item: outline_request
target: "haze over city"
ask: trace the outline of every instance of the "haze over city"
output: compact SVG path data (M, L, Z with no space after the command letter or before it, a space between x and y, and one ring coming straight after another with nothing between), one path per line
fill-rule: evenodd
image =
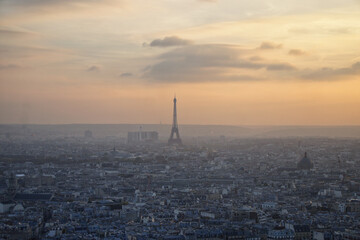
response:
M360 240L360 0L354 0L118 0L0 0L0 240L72 240L79 239L112 240Z
M81 123L101 124L116 123L155 124L163 123L171 124L172 99L175 93L178 99L178 120L180 124L261 125L360 125L360 2L356 0L283 1L279 0L262 1L200 0L165 1L113 0L96 1L0 0L0 124L58 124Z

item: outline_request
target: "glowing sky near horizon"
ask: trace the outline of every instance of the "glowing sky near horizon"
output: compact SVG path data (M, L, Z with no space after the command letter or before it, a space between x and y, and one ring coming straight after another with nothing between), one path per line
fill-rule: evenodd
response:
M251 1L227 0L159 0L155 1L127 0L0 0L0 123L30 124L95 123L171 123L172 111L172 99L175 92L178 98L178 124L282 125L360 125L360 0L302 0L255 0Z

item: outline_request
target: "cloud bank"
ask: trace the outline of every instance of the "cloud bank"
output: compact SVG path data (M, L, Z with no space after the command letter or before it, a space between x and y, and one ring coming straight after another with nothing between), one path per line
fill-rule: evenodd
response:
M290 55L297 56L306 55L306 52L299 49L290 49L288 53Z
M150 44L151 47L166 47L179 46L183 46L192 44L192 41L184 39L182 39L176 36L170 36L162 39L157 39L153 40Z
M278 49L282 48L282 44L278 44L270 42L262 42L262 43L259 47L259 49L267 50L272 49Z
M323 68L311 71L310 73L305 74L302 76L304 79L317 80L332 80L337 79L341 77L348 76L354 76L359 75L360 77L360 62L356 62L349 67L341 68Z
M146 68L144 77L149 78L155 81L166 82L195 82L218 81L234 81L255 80L264 79L255 71L262 70L266 72L283 71L291 71L297 69L289 63L275 62L263 62L247 60L246 51L234 45L227 45L207 44L205 45L195 45L187 46L175 49L161 55L157 58L158 62Z
M99 72L100 71L100 67L94 65L90 67L85 71L90 72Z
M133 74L129 72L125 72L125 73L120 74L120 77L129 77L133 76Z
M15 69L20 68L20 66L16 64L0 64L0 70Z

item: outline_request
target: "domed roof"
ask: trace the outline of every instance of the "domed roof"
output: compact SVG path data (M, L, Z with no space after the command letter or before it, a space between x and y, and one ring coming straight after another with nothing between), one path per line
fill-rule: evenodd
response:
M299 169L305 169L309 170L309 169L313 168L313 164L309 158L308 157L306 152L305 151L304 157L298 162L297 167Z

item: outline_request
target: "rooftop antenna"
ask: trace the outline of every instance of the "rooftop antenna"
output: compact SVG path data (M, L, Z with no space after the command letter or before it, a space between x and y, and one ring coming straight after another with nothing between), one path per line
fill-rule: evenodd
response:
M139 136L140 134L139 139L141 142L142 138L142 126L140 124L140 131Z

